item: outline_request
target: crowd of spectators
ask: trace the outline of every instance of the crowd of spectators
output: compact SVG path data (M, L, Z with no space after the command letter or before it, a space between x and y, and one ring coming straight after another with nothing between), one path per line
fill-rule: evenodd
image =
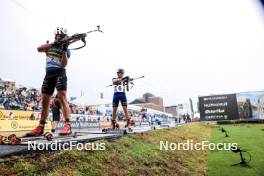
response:
M29 89L25 87L19 88L13 91L8 90L7 87L0 87L0 108L10 110L40 110L41 96L39 90L32 88Z
M6 86L2 87L0 85L0 109L13 110L24 110L24 111L28 110L37 111L41 111L41 94L39 90L34 88L30 88L22 87L12 91L7 88ZM100 111L98 109L88 106L80 106L70 103L70 112L74 114L78 114L97 115L102 115Z
M24 87L18 88L12 91L10 90L6 87L1 87L0 85L0 109L12 110L35 111L41 111L41 95L40 90L33 88L28 88ZM111 113L113 112L107 111L108 112L103 111L102 113L99 108L92 106L84 106L78 105L71 103L69 103L70 113L73 114L94 115L102 118L101 120L105 119L103 120L109 121L111 118ZM140 112L132 110L129 111L131 117L136 117L143 116L144 120L148 120L147 116L145 115L144 111ZM124 114L122 111L118 111L117 116L118 120L120 120L124 119ZM9 119L12 119L12 114L9 114Z
M69 102L70 112L73 114L79 114L94 115L103 115L103 113L96 108L92 106L80 106L70 103Z

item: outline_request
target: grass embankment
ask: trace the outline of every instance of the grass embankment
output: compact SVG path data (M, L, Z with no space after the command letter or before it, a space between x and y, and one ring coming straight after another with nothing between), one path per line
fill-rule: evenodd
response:
M106 151L81 151L75 150L41 155L31 159L21 159L18 161L0 165L0 175L4 174L25 175L79 175L195 175L197 176L206 174L207 151L190 151L178 150L170 151L160 150L160 141L166 141L176 143L185 142L189 139L192 139L194 143L204 140L209 140L210 136L211 127L197 123L191 125L183 126L178 128L158 130L147 133L139 134L128 136L112 141L107 141L103 140L97 142L106 144Z
M252 168L237 166L230 166L233 164L240 162L240 158L239 153L234 153L230 151L209 151L207 167L208 167L208 176L233 176L237 175L242 176L264 176L264 131L261 129L264 129L264 124L239 124L237 125L220 125L229 132L230 137L225 137L224 133L220 133L219 128L212 128L211 138L210 142L215 143L237 143L240 148L249 152L252 156L252 160L249 164ZM245 158L248 158L247 154L245 154Z

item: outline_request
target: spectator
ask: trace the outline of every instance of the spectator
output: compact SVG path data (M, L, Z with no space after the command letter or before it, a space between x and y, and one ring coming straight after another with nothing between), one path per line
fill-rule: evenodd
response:
M58 97L58 95L56 95L56 96L53 100L51 104L52 116L53 117L52 122L52 133L54 133L56 129L58 123L61 119L60 120L61 116L61 107L62 109L61 103Z

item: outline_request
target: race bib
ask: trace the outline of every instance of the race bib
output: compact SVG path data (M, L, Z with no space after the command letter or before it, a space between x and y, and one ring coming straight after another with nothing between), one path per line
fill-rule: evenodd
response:
M125 89L123 85L117 85L114 87L114 91L117 92L125 92Z
M47 56L46 59L46 63L47 67L60 67L61 63L61 59L57 57Z

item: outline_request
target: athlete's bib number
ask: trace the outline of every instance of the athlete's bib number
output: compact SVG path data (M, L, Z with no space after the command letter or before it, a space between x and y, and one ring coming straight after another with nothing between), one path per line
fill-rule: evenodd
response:
M47 56L46 59L47 64L52 65L56 65L57 66L58 65L59 66L61 62L61 59L60 58Z
M124 92L124 86L122 85L119 85L115 86L115 92Z

